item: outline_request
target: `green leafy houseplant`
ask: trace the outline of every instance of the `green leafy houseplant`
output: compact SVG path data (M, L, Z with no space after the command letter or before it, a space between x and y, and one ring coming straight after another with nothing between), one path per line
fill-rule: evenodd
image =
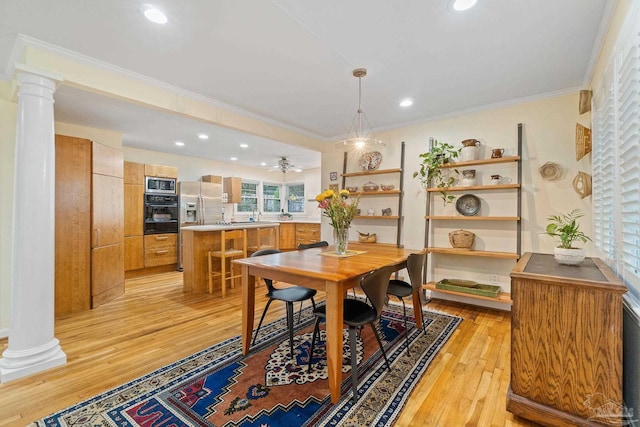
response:
M584 216L580 209L575 209L568 214L552 215L548 216L547 220L549 223L546 228L546 234L553 237L557 237L560 241L559 248L568 249L578 249L572 245L577 240L581 241L585 243L591 239L580 230L580 226L577 220Z
M421 161L419 170L413 173L413 178L418 178L424 186L429 187L439 188L440 197L442 198L445 205L454 201L456 196L448 195L446 189L455 183L456 177L450 173L450 168L445 172L441 169L442 165L458 157L461 149L447 143L441 143L435 140L432 147L429 151L419 155ZM458 173L457 168L452 171L457 175Z

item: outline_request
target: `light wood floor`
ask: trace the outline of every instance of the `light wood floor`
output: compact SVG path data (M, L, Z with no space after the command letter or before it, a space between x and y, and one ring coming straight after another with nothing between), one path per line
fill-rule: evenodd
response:
M182 273L174 272L127 280L125 295L117 300L90 311L56 320L55 334L68 358L67 365L0 385L0 426L22 426L65 407L126 382L227 338L241 334L241 299L239 287L230 290L224 300L218 295L189 295L182 293ZM409 400L396 425L401 426L529 426L534 425L505 411L505 397L509 381L510 313L457 304L433 301L428 308L461 316L465 319L434 360ZM284 315L284 304L273 303L270 309L270 320ZM258 291L257 311L259 316L266 301ZM0 352L6 348L8 342L0 339Z

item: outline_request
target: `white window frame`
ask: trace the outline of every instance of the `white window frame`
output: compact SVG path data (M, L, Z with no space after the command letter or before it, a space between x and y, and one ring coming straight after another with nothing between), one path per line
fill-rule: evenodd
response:
M640 170L637 166L640 162L640 8L636 7L635 11L628 15L601 81L594 83L594 90L592 118L593 136L593 198L594 242L598 256L604 260L629 288L626 297L640 302Z
M306 214L306 202L305 204L306 196L306 186L304 182L294 182L292 183L288 183L284 184L284 189L283 193L286 200L284 204L286 206L285 211L293 215L302 215ZM292 187L298 187L302 185L302 195L297 197L301 200L302 211L292 211L294 212L289 211L289 207L290 189Z

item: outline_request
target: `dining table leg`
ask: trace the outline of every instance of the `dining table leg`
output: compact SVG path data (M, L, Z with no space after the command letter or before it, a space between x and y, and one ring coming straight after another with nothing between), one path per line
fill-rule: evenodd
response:
M326 347L328 371L328 379L332 403L338 403L340 396L340 392L342 377L343 321L343 304L344 292L336 283L327 283L326 288Z
M416 327L421 330L423 321L422 314L422 301L420 293L421 291L417 292L413 292L413 298L414 318L416 323Z
M250 275L249 274L249 267L246 265L242 265L242 348L242 353L246 355L249 353L251 344L254 321L255 305L255 277Z

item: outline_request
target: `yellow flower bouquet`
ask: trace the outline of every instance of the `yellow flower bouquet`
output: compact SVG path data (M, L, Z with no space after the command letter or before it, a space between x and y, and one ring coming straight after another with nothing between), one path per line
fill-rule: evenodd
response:
M319 204L318 207L322 210L322 214L330 219L334 237L335 248L337 255L346 254L348 243L348 230L352 221L356 214L359 201L359 197L351 202L348 201L350 194L348 190L343 189L337 192L329 189L316 196L316 200Z

